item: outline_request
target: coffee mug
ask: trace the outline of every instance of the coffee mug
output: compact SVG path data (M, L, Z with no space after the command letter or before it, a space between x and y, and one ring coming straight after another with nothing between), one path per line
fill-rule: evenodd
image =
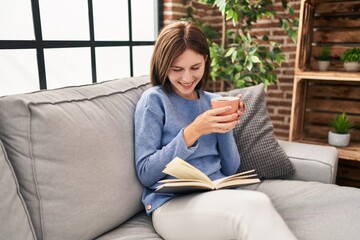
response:
M235 113L236 113L239 108L239 106L240 98L236 97L217 97L211 99L211 104L212 108L219 108L227 106L231 106L232 108L228 111L225 112L221 114L219 114L220 116L229 115Z

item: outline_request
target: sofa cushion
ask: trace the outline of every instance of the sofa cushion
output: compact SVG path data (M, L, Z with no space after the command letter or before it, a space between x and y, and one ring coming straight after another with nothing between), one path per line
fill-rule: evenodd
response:
M18 183L15 174L11 165L7 157L4 147L0 139L0 224L0 239L16 239L29 240L36 239L35 235L27 209L24 201L21 195Z
M118 240L122 239L131 240L163 240L156 232L153 226L151 218L147 215L145 211L138 214L120 226L105 234L95 240Z
M325 184L317 182L309 182L290 180L266 180L260 184L251 186L247 186L243 188L256 190L266 193L270 198L274 206L292 231L299 239L315 239L338 240L340 239L353 240L359 239L359 234L360 224L359 220L360 212L360 189L349 187L342 187L332 184Z
M3 140L10 160L18 177L20 188L30 213L34 228L38 239L92 239L117 226L144 208L141 203L142 186L137 178L134 166L134 160L133 117L135 106L142 93L149 85L149 77L122 79L77 87L72 87L4 97L0 98L0 135Z
M242 100L246 105L246 113L240 118L240 122L234 130L234 136L239 152L241 159L240 172L255 169L260 178L284 178L293 174L294 174L294 168L291 162L275 138L273 131L273 126L267 112L265 97L264 84L260 84L255 86L239 89L221 93L220 94L224 96L236 96L241 93L242 95Z

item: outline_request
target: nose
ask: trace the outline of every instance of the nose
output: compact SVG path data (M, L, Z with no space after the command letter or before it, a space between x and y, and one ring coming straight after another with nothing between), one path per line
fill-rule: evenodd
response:
M188 71L185 71L182 77L182 80L185 82L191 82L192 80L190 71L186 70Z

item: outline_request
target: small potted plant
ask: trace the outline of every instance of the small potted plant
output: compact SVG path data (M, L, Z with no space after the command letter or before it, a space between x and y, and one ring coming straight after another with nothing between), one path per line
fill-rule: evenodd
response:
M322 49L321 55L319 56L318 61L318 69L321 71L326 71L328 68L330 64L329 57L330 53L329 48L328 46L324 46Z
M359 71L360 69L360 48L349 48L342 54L341 59L344 63L344 67L346 71Z
M328 136L328 142L330 145L342 147L348 146L350 141L350 132L349 132L354 126L353 122L351 120L346 114L345 112L342 113L336 116L336 118L332 120L331 125L331 127L334 129L329 131Z

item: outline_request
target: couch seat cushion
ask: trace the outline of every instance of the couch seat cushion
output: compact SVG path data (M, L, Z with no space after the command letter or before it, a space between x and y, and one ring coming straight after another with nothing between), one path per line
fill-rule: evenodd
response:
M130 219L119 227L103 235L95 240L145 240L143 239L150 240L162 240L162 238L158 235L153 227L151 219L144 211Z
M340 239L353 240L359 239L360 229L360 189L348 187L342 187L335 185L316 182L309 182L290 180L267 180L259 184L245 187L247 189L254 189L266 193L272 201L275 207L293 232L299 239L308 240L338 240Z

